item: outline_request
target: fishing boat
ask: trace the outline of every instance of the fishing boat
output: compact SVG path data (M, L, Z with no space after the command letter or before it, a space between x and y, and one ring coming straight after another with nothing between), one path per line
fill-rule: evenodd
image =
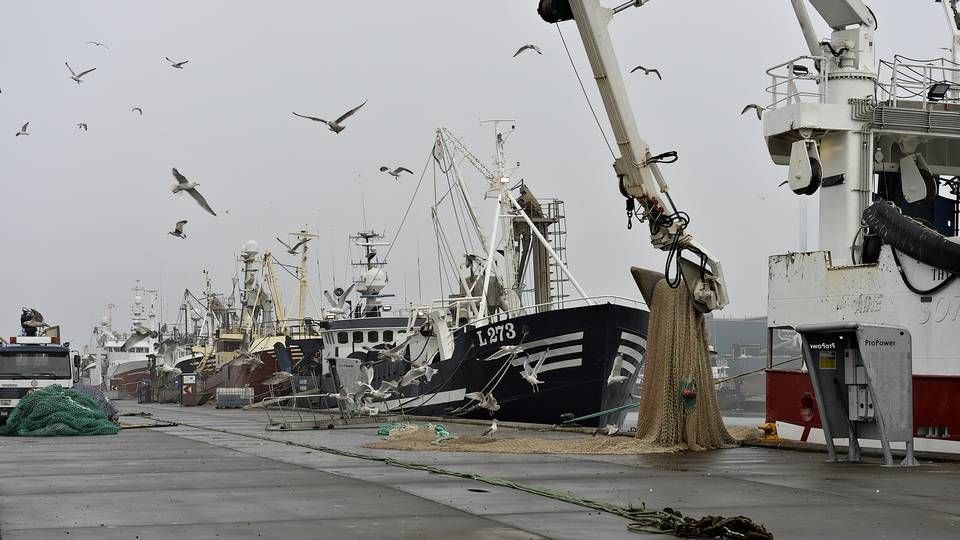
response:
M634 399L633 391L645 354L648 313L640 302L625 298L588 296L566 266L566 232L563 200L537 200L527 183L514 181L508 173L503 145L513 130L513 122L494 121L496 161L491 171L446 128L437 129L432 154L434 164L452 186L445 197L464 221L456 225L469 232L474 240L454 249L437 202L430 209L445 265L459 285L459 291L422 308L406 319L411 330L401 342L403 362L371 352L375 386L382 381L397 382L399 395L375 402L379 410L424 414L553 424L578 419L585 425L621 424ZM476 208L458 164L471 163L484 179L484 197L492 200L495 216L487 233L482 229ZM522 375L534 372L533 383ZM471 398L483 395L486 401Z
M138 279L132 291L133 295L131 310L131 328L127 331L116 330L113 326L113 304L108 304L106 314L93 329L90 342L84 349L83 353L92 367L86 371L86 381L110 391L117 397L125 397L137 395L140 382L150 377L151 356L155 350L158 341L156 305L157 291L146 289ZM144 302L149 298L150 303L148 308Z
M960 239L957 222L960 215L960 91L960 12L955 1L940 3L952 38L949 57L917 60L926 53L877 60L877 20L861 1L846 0L834 2L811 2L833 31L828 39L819 39L802 2L793 3L809 51L766 70L770 101L762 110L763 135L773 162L788 167L788 186L801 197L819 196L819 250L775 255L769 258L768 330L772 344L778 331L828 323L888 325L909 333L912 353L906 360L912 371L912 430L918 449L960 451L960 334L957 330L960 310ZM775 367L774 347L768 347L766 418L776 423L781 437L823 441L820 405L807 367ZM850 393L850 420L860 420L857 412L867 398ZM883 26L895 29L897 20Z

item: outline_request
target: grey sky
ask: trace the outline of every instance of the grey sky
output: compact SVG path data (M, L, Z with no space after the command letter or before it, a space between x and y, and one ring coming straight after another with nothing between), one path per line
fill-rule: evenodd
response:
M68 339L83 344L108 301L118 305L117 318L125 324L133 281L161 289L169 315L184 287L202 291L201 269L210 269L217 289L228 290L236 253L244 240L255 239L285 257L273 238L308 224L325 236L313 246L324 284L344 279L345 235L361 227L361 192L368 225L393 235L428 155L436 126L450 127L484 160L492 154L490 130L477 122L488 117L516 117L518 128L508 147L509 158L522 164L518 172L541 197L555 196L567 202L570 265L589 293L639 297L627 272L630 265L662 268L664 254L653 250L643 229L627 230L609 154L590 115L554 28L538 19L535 0L377 2L103 1L80 2L63 0L0 3L0 174L4 188L2 231L5 264L0 265L0 334L15 333L19 305L32 305L63 326ZM769 162L755 117L738 115L744 103L765 103L766 68L805 53L803 42L787 0L658 0L616 18L611 27L622 67L659 67L665 80L633 75L627 81L641 133L656 150L679 149L681 161L665 168L675 201L693 217L692 232L724 262L732 300L725 316L765 313L767 255L797 249L797 198L779 184L786 172ZM939 57L949 40L940 7L932 2L873 1L879 21L878 46L884 58L896 52L919 58ZM391 292L416 300L417 250L425 268L437 267L426 199L421 199L390 257ZM196 182L219 216L207 216L190 198L170 194L172 166ZM333 117L369 98L369 102L339 136L290 112ZM561 25L596 107L601 107L573 22ZM407 166L418 174L397 182L377 171L382 164ZM79 70L97 66L80 86L69 80L64 61ZM178 219L189 219L186 242L165 234ZM424 301L438 293L435 272L424 269ZM510 57L524 43L537 43L545 53ZM182 71L169 68L163 56L190 61ZM32 135L14 138L14 132L28 120ZM110 50L83 44L91 39L108 43ZM317 264L310 268L318 301ZM289 303L294 289L288 279L283 288ZM88 123L89 132L78 132L77 122Z

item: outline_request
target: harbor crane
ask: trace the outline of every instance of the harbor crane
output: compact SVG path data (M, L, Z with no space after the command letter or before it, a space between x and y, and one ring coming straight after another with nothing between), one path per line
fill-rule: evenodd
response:
M668 252L666 276L671 286L679 286L682 277L698 310L704 313L721 309L729 303L726 283L719 259L695 239L688 229L690 217L675 205L659 165L675 162L678 154L672 151L655 154L648 143L640 136L607 26L615 15L631 7L640 7L650 0L632 0L614 8L603 7L598 0L541 0L537 11L547 23L556 23L573 19L576 23L598 87L619 151L613 165L621 193L627 198L628 221L634 217L647 222L653 246ZM657 272L635 269L633 273L648 304L652 297L653 284L661 278ZM670 277L670 268L674 263L677 267L676 274ZM696 260L684 257L684 252L694 256Z

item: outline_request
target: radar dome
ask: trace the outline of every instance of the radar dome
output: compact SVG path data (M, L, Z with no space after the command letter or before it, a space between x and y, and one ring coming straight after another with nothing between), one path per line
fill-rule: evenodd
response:
M249 240L243 244L242 249L244 253L258 253L258 243L254 240Z

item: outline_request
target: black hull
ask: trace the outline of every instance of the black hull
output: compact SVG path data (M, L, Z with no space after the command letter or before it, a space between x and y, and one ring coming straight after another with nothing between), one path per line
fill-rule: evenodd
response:
M430 382L421 381L419 385L401 388L404 398L387 400L384 404L392 411L418 415L488 419L492 416L502 421L548 424L559 424L565 418L586 416L624 406L636 400L632 397L645 353L648 312L615 304L601 304L556 310L504 319L483 327L466 326L454 334L455 349L451 359L432 363L438 370ZM548 351L539 378L543 382L536 391L521 377L523 356L484 361L505 345L519 345L531 356ZM468 392L489 391L490 387L501 408L493 415L463 397ZM621 425L628 411L622 410L579 421L578 425L599 426L610 424ZM375 368L375 379L396 380L407 365L383 363ZM618 352L624 354L624 363L620 373L628 378L624 382L607 385L607 380Z

